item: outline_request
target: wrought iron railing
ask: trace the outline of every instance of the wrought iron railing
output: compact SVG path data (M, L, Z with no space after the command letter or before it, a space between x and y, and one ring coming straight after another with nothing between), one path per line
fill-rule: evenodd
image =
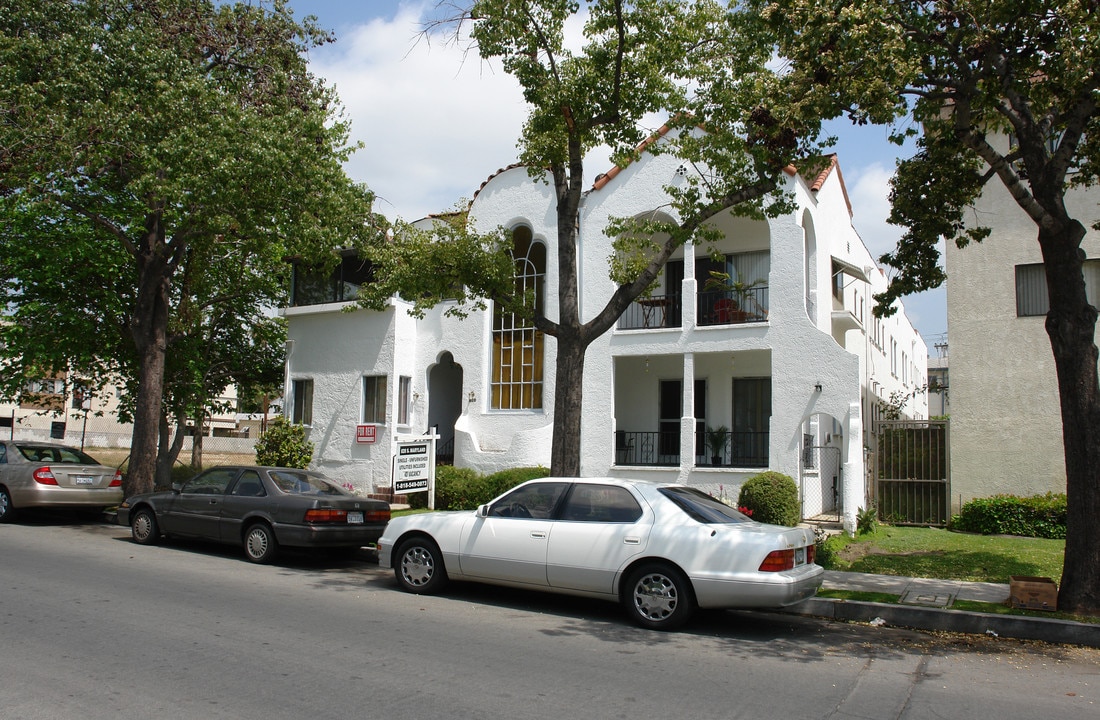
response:
M638 299L629 306L619 318L617 327L621 330L652 328L671 328L680 327L682 323L682 310L681 297L678 293L669 295L657 295Z
M680 462L680 434L676 432L618 430L615 437L615 464L620 465L651 466L678 466ZM706 457L705 465L727 467L767 467L769 463L769 432L733 431L725 433L725 442L721 451Z
M768 289L765 285L738 291L706 291L698 293L698 325L705 326L739 324L766 321L768 314Z

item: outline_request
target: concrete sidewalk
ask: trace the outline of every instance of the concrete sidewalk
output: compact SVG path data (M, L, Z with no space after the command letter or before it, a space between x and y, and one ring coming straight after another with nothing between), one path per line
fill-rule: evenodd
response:
M822 589L834 589L884 593L899 596L899 603L876 603L815 597L784 609L785 612L840 620L925 630L958 632L1095 647L1100 647L1100 624L1076 622L1051 618L983 613L951 609L956 599L997 604L1007 602L1010 587L1006 584L913 578L833 571L826 571Z

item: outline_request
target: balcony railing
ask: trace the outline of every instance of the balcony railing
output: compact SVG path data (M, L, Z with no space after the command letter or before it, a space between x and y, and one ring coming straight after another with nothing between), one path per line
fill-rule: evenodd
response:
M698 293L698 325L705 326L739 324L766 321L768 314L768 289L765 285L738 291L706 291Z
M630 305L619 318L617 327L621 330L651 328L673 328L681 326L682 318L681 296L677 294L669 295L652 296L637 300Z
M615 437L615 464L620 465L649 466L680 466L680 434L676 432L646 431L632 431L618 430ZM727 467L769 467L769 432L733 431L726 433L726 441L721 452L710 456L710 449L703 465Z
M743 431L729 431L725 433L721 448L718 452L711 448L710 441L717 437L716 431L708 431L706 463L712 466L733 467L767 467L769 463L769 432Z

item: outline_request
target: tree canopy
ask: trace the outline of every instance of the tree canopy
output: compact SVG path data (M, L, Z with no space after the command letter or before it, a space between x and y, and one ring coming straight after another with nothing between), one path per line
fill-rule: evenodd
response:
M810 0L749 0L743 7L761 21L785 60L784 71L801 96L815 97L825 117L846 115L857 123L893 124L897 138L918 135L916 155L899 163L892 187L890 220L906 229L897 249L881 259L898 270L875 311L887 315L892 299L944 283L937 243L997 242L986 223L972 210L979 196L999 184L1034 223L1045 269L1050 305L1046 323L1057 370L1067 474L1068 534L1059 609L1100 613L1100 397L1094 336L1097 311L1087 300L1083 275L1085 224L1067 211L1066 194L1095 186L1100 172L1100 10L1094 0L1016 0L1012 2L885 0L824 4Z
M227 313L240 321L277 296L283 258L291 254L333 261L332 249L362 242L373 235L370 192L348 179L341 164L354 149L335 92L308 72L306 52L332 38L309 18L299 24L281 0L263 4L216 4L208 0L0 0L0 218L31 245L24 264L3 264L6 309L17 326L30 318L22 294L31 291L30 260L52 268L53 276L99 278L83 304L79 293L54 309L61 315L53 349L26 330L8 334L37 344L34 371L67 370L78 360L82 372L107 372L131 367L135 395L132 455L126 492L151 488L169 347L175 340L189 336L198 342L198 357L204 344L240 331L240 324L225 323ZM82 315L125 328L133 361L127 366L113 337L93 335L81 322ZM102 313L92 301L110 306L112 287L124 312ZM82 293L76 279L58 286L60 292ZM207 328L206 341L198 340L198 328Z
M553 185L557 225L556 320L535 309L534 328L557 341L551 472L572 476L580 473L580 425L585 349L608 330L633 300L651 288L672 252L689 240L707 242L707 220L724 211L758 217L788 210L790 198L783 192L783 172L794 162L811 168L822 152L816 110L785 91L786 79L768 69L772 45L740 25L744 19L716 0L481 0L466 3L440 2L441 15L425 31L430 35L447 33L454 42L469 42L485 60L497 61L518 80L530 110L519 141L519 158L535 180ZM648 217L616 219L605 231L615 240L619 258L607 269L618 288L594 317L581 320L577 266L577 230L581 197L594 178L585 176L585 157L594 147L609 146L617 163L626 165L638 156L639 145L667 121L673 129L660 142L647 145L646 152L676 152L692 170L683 186L668 189L670 207ZM437 224L434 234L402 226L381 253L375 255L379 283L364 288L363 303L380 308L393 291L415 300L420 309L447 297L438 290L456 284L466 286L465 300L491 300L515 311L524 304L509 281L508 245L499 229L466 227L461 213ZM431 253L444 253L454 244L466 262L447 268L448 283L422 279L399 269ZM569 28L583 25L581 41L569 36Z

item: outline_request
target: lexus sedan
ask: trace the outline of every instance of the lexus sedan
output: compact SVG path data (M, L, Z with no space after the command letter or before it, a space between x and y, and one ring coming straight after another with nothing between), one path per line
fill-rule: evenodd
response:
M122 500L121 474L117 469L103 465L79 449L56 444L33 441L10 441L0 441L0 522L9 522L14 519L17 509L36 507L59 507L84 509L99 511L115 506Z
M793 604L815 595L822 582L824 570L814 563L815 541L812 530L761 524L697 489L677 484L608 478L545 478L527 482L474 511L428 513L393 518L378 543L379 562L383 568L392 568L399 586L410 593L428 594L440 591L449 580L466 580L619 601L633 621L646 628L668 630L683 626L696 608L773 608Z
M352 549L376 542L390 518L390 507L386 502L356 496L318 474L306 470L256 466L220 466L204 471L177 488L167 491L136 495L127 499L118 508L118 523L131 528L132 539L141 545L156 544L162 536L195 538L243 546L246 558L254 563L269 563L276 557L280 547Z

